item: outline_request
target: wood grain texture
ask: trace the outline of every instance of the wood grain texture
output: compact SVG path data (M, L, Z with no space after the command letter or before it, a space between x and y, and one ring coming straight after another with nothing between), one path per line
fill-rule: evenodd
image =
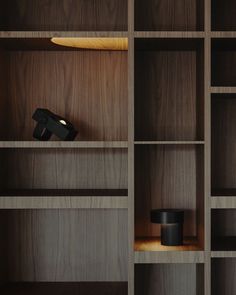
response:
M214 258L236 258L236 251L211 251L211 257Z
M219 0L215 0L213 1L212 2L212 18L211 16L212 24L212 30L215 31L235 31L236 29L236 19L235 21L236 8L235 1L233 0L227 0L223 1Z
M134 34L135 38L204 38L205 36L205 32L185 31L135 31Z
M236 176L235 171L236 159L235 155L236 141L235 132L236 118L235 114L236 110L236 95L229 95L223 94L219 96L213 96L212 103L212 156L211 160L212 166L212 195L218 194L217 191L223 189L236 189Z
M189 0L190 1L181 0L177 1L173 0L151 0L147 1L137 0L135 2L135 29L141 31L188 31L203 30L203 1Z
M236 92L236 87L211 87L211 93L218 94L235 94Z
M236 283L235 279L236 265L236 260L235 258L219 259L221 258L217 259L213 259L212 262L212 294L217 295L231 295L236 293Z
M211 208L220 209L228 209L232 208L236 209L236 194L234 197L224 196L211 197Z
M127 244L127 214L126 210L114 210L8 210L5 217L5 226L7 227L8 235L3 241L6 246L7 263L5 266L5 271L7 275L7 281L27 282L62 281L127 281L127 253L128 249Z
M144 251L136 251L135 254L135 263L138 264L156 264L163 263L167 264L178 263L204 263L204 252L202 251L186 251L185 249L182 251L176 251L172 250L168 251L160 251L162 252L156 251L150 251L152 252Z
M55 31L84 31L82 30L92 31L127 30L127 1L123 0L102 0L98 1L88 0L85 1L81 0L42 0L37 0L33 1L29 0L11 0L3 5L4 16L0 23L2 30L14 31Z
M202 165L203 157L203 150L198 146L171 146L166 145L161 146L136 146L135 153L135 224L136 237L154 237L160 235L160 225L150 223L150 209L166 208L185 209L184 235L194 237L198 236L197 222L197 216L199 208L197 208L197 199L203 199L203 188L202 184L203 174Z
M140 295L155 295L153 294L164 295L166 294L171 295L198 295L203 294L204 283L203 274L203 265L191 264L139 264L135 266L135 273L136 277L135 286L135 294Z
M35 124L31 117L37 107L47 108L71 121L79 132L77 140L87 141L112 141L127 140L128 125L127 120L127 53L121 52L79 51L9 51L8 55L6 67L2 69L7 77L8 94L6 98L7 102L6 109L6 120L8 127L8 131L6 136L1 134L1 140L32 140L32 135ZM5 113L4 108L1 113Z
M102 197L98 196L88 197L87 196L83 197L72 197L68 195L64 197L59 196L47 197L37 197L33 196L20 196L14 197L12 196L0 197L0 209L72 209L70 208L79 209L123 209L128 208L128 204L127 197L114 197L116 196L108 197L110 196Z
M201 83L198 78L202 79L197 74L197 70L202 71L197 65L200 61L199 56L196 51L180 51L170 50L166 51L162 50L158 51L139 51L137 50L135 54L135 86L135 140L152 140L169 141L174 140L191 141L203 139L203 128L201 123L203 112L201 101L203 98L203 94L199 92Z
M78 149L83 148L81 149L87 148L85 149L92 148L90 149L99 148L128 148L128 142L126 141L75 141L71 142L67 141L0 141L0 148L32 148L36 149L47 148L63 148Z
M18 38L43 38L62 37L102 37L128 37L128 32L124 31L0 31L0 38L13 38L11 39Z
M119 282L120 283L112 282L86 282L74 283L70 282L66 283L51 283L46 283L19 283L7 284L0 288L1 294L4 295L43 295L41 294L49 295L53 294L62 295L68 295L66 294L75 295L81 294L85 295L89 295L93 294L96 289L96 295L127 295L127 283Z
M122 149L83 149L79 150L63 149L19 149L5 149L1 151L2 158L1 167L2 191L15 190L44 189L127 189L127 173L128 168L127 157L127 153Z

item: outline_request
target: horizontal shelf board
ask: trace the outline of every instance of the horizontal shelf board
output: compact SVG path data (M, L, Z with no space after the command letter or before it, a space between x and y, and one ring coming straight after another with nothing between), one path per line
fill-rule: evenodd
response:
M145 237L141 238L136 238L135 241L135 251L146 251L150 252L155 251L153 252L160 251L169 252L173 251L177 252L178 251L198 251L202 250L199 246L197 240L194 238L188 238L184 239L184 245L178 246L165 246L161 245L161 242L159 237L152 237L150 238Z
M55 209L71 209L69 208L80 209L126 209L128 206L128 202L127 197L119 197L111 196L113 197L105 196L104 197L98 196L90 196L92 197L84 196L76 197L68 196L64 197L58 196L48 197L44 197L30 196L32 197L24 196L13 196L11 197L7 196L5 197L0 197L0 209L46 209L50 208Z
M180 144L187 145L203 144L206 142L202 141L135 141L135 144L140 145L182 145Z
M203 32L177 31L136 31L134 34L135 38L203 38L205 37L205 33Z
M144 263L142 264L150 263L148 264L155 263L204 263L204 252L202 251L160 251L162 252L155 251L157 252L151 251L135 251L135 262L136 264L140 263L138 264Z
M236 258L236 251L211 251L211 257L214 258Z
M215 32L211 32L211 37L214 38L236 38L236 32L234 31L213 31Z
M73 295L82 294L86 295L87 294L94 294L95 290L97 295L124 295L128 294L128 286L127 282L78 282L80 283L74 282L33 282L27 283L9 283L1 286L0 291L1 295L43 295L56 294L60 295L67 294Z
M0 31L0 38L43 38L62 37L128 37L128 32L122 31Z
M215 197L211 197L211 208L216 209L225 209L236 208L236 196L233 197L229 196L217 196Z
M220 94L232 94L236 93L236 87L211 87L211 93Z
M17 141L0 141L0 148L127 148L128 146L128 142L126 141L69 141Z

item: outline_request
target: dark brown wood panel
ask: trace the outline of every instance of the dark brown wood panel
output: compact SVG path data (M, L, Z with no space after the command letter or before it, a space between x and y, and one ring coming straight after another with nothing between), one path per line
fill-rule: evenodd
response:
M236 160L235 152L236 148L236 95L232 94L230 95L224 94L219 95L213 95L212 98L212 157L211 161L212 165L212 195L219 195L222 190L224 191L227 190L227 195L235 195L236 183L236 176L235 172Z
M135 0L135 29L139 31L196 31L203 30L204 24L204 5L202 0L187 0L189 1L181 0L151 0L147 1L139 0Z
M97 210L92 209L88 210L51 210L7 210L4 221L7 228L7 237L0 242L6 244L6 249L5 254L7 258L7 263L5 266L5 272L7 275L7 282L53 282L108 281L127 281L128 276L127 271L128 267L127 258L127 210L105 210L101 209Z
M1 110L1 114L6 115L6 124L0 128L3 129L7 126L7 134L1 133L1 140L32 140L32 136L35 123L32 119L32 115L35 109L39 107L48 109L66 118L73 123L79 132L77 140L127 140L127 102L128 98L127 81L127 52L76 51L66 52L52 51L9 51L6 67L1 68L1 73L7 76L7 86L8 91L6 99L6 107Z
M198 203L197 200L203 200L203 151L201 147L191 146L167 146L169 145L159 146L152 145L150 146L136 147L135 152L135 231L136 237L140 237L144 236L148 237L160 235L160 225L150 223L150 209L166 208L185 209L184 236L198 236L198 231L203 232L203 230L197 229L198 220L197 216L202 208L197 208ZM204 226L202 221L201 226Z
M157 51L150 51L136 51L135 84L135 136L136 140L199 140L203 139L203 80L203 67L199 67L202 63L202 56L198 55L196 51L192 50L186 51L165 50Z
M135 266L135 295L154 295L156 294L161 295L200 295L204 294L204 278L203 265L199 264L184 264L139 264Z
M236 17L235 19L236 11L236 5L235 0L227 0L221 1L223 0L213 0L212 2L211 0L212 6L212 30L215 31L236 31Z
M212 250L226 251L231 250L236 250L236 210L234 209L215 209L213 210L212 211L212 222L211 226L212 240Z
M213 259L212 262L212 273L211 280L212 290L212 294L217 295L231 295L236 294L236 282L235 278L236 268L236 259L234 258L219 258L217 259Z
M128 168L127 151L123 149L82 149L80 150L72 149L8 149L1 151L2 159L0 170L3 181L2 186L2 190L48 189L127 189L127 172Z
M3 6L3 20L0 22L2 30L25 31L23 30L36 31L69 31L73 30L78 31L118 31L127 30L127 0L101 0L97 1L91 0L8 0Z
M117 282L88 282L90 283L85 282L75 283L70 282L66 283L51 283L45 282L47 283L18 283L8 284L0 288L1 295L43 295L41 294L49 295L53 294L62 295L79 295L77 294L86 295L93 295L96 289L96 295L127 295L128 293L127 283Z

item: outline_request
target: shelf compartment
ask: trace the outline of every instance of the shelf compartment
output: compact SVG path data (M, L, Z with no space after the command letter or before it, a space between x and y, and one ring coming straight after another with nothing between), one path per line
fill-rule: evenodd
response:
M150 239L160 237L160 225L150 223L150 209L162 209L166 208L177 209L182 209L185 211L184 238L193 238L196 242L198 249L203 249L204 245L204 182L203 177L204 171L203 150L203 146L175 145L147 145L135 146L135 236L136 240L145 238Z
M0 141L31 141L36 122L32 120L32 115L37 107L46 108L66 118L73 123L78 132L76 140L83 141L127 141L128 135L128 114L127 108L128 102L127 51L102 51L80 50L53 45L48 38L18 39L11 38L0 40L0 102L0 125ZM51 140L58 140L55 136Z
M211 285L212 295L228 295L235 294L236 292L236 283L235 279L236 265L236 258L214 258L216 259L212 259L211 268L212 275L211 278Z
M40 295L44 294L47 295L52 294L63 295L67 294L74 295L81 294L85 295L89 295L93 294L95 289L97 295L128 295L128 284L123 282L91 282L81 282L77 283L69 282L62 283L58 282L54 283L50 282L41 282L39 283L16 283L3 285L0 289L2 295Z
M211 223L212 245L212 250L215 251L235 251L236 249L236 215L236 210L234 209L212 209Z
M204 120L203 116L204 104L204 75L203 71L204 67L203 58L203 39L167 39L141 38L135 40L135 141L200 141L204 140Z
M236 179L235 175L236 157L235 158L236 139L235 134L236 130L235 126L236 126L236 94L214 94L212 97L212 128L211 163L212 177L211 175L212 196L236 196Z
M43 209L27 210L0 210L1 243L0 248L0 254L1 262L0 271L2 283L49 282L127 282L128 278L128 255L127 210L106 209L102 210L91 209L87 210L65 209L61 210L53 209Z
M127 30L127 17L128 7L127 0L92 1L76 0L71 0L59 1L55 0L49 1L36 0L32 1L28 0L12 0L8 2L1 2L0 6L1 10L0 17L1 15L0 29L10 31L118 31Z
M128 179L128 159L127 150L121 149L82 149L78 150L72 149L2 149L0 153L1 167L0 191L3 196L25 196L32 194L34 196L53 196L80 195L95 196L98 194L108 196L127 195Z
M140 31L199 31L204 30L204 1L193 0L185 2L184 0L174 1L176 0L152 0L148 1L136 0L135 3L135 30Z
M212 27L212 31L236 31L236 22L235 18L236 10L236 5L234 0L228 0L224 1L218 0L213 0L211 6L212 4L211 14L212 24L211 22Z
M184 295L182 294L197 295L204 294L204 268L203 264L174 264L176 263L170 264L139 264L135 265L135 295L152 295L156 294L163 295Z
M234 38L227 38L221 39L213 38L212 41L211 68L212 78L211 76L212 86L217 87L236 87L236 73L235 69L236 65L236 43Z

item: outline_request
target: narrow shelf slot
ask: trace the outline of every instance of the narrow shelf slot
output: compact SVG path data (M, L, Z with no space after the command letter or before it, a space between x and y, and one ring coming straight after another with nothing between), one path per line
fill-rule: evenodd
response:
M204 29L204 0L190 0L186 2L183 0L177 0L179 1L171 0L168 1L164 0L151 0L147 1L139 0L135 0L135 30L142 31L200 31Z
M28 0L24 1L16 0L15 1L7 2L2 1L0 5L0 29L10 31L82 31L86 30L93 31L114 31L127 30L128 9L127 0L94 1L74 0L69 0L59 1L54 0L44 3L40 0Z
M128 283L124 282L63 282L25 282L23 283L8 283L0 287L1 295L41 295L43 294L48 295L52 294L63 295L67 294L74 295L82 294L83 295L89 295L93 294L96 289L96 295L128 295Z

